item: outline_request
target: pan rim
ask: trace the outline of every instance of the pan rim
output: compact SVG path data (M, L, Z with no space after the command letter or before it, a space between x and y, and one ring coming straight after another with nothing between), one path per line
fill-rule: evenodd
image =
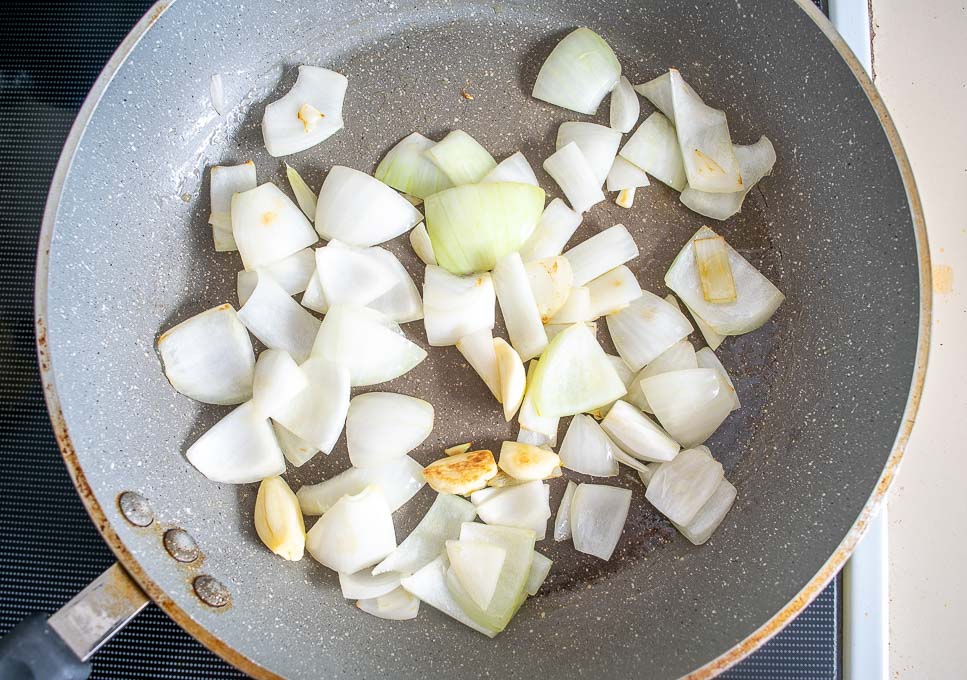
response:
M162 610L191 635L224 660L255 678L270 680L283 679L222 640L169 597L140 564L112 526L94 493L77 458L60 404L47 341L47 301L50 247L65 182L83 134L109 84L141 39L176 0L158 0L135 25L110 58L85 99L70 130L53 175L41 225L35 280L35 340L45 400L58 445L73 483L91 519L119 562ZM849 531L821 568L789 602L752 633L725 652L683 677L693 680L713 677L734 665L771 639L818 595L842 568L887 497L905 452L916 417L924 387L930 344L932 305L931 263L924 214L910 162L886 105L865 70L829 20L810 0L794 0L826 37L846 63L866 95L888 139L902 179L912 217L919 270L919 313L917 347L909 392L899 428L890 453L874 489Z

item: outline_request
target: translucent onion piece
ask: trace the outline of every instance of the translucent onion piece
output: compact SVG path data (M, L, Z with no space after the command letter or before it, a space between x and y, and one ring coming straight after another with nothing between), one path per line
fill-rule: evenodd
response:
M615 447L599 424L590 416L579 414L572 418L559 450L560 459L563 466L578 473L601 477L611 477L618 475L618 464L614 456ZM561 520L559 511L558 522Z
M687 448L703 443L722 423L731 411L733 402L731 396L717 398L722 389L717 370L699 368L660 374L641 380L641 387L657 418L669 435Z
M226 415L191 445L186 452L187 460L212 481L229 484L245 484L259 481L285 472L285 462L269 421L260 414L250 402L246 402Z
M554 562L540 553L535 551L531 567L525 587L526 592L530 596L535 596L546 579Z
M614 448L614 455L616 460L620 463L638 471L639 476L647 472L647 465L643 462L629 455L616 445Z
M493 337L490 329L482 329L461 337L456 343L457 349L487 386L497 401L501 402L500 380Z
M428 402L410 396L383 392L372 392L354 397L350 402L346 422L347 446L351 463L358 468L374 467L404 456L422 443L432 431L434 419L434 409Z
M761 326L772 316L784 299L783 294L735 250L727 245L729 260L737 292L736 302L720 304L707 302L704 298L699 279L694 251L690 241L683 247L665 275L665 282L689 309L702 318L716 332L723 335L737 335L752 331ZM715 237L716 233L707 227L701 227L692 239Z
M347 368L319 357L312 357L300 366L308 380L308 386L285 406L274 412L274 419L280 424L301 439L327 454L331 452L343 428L349 404L350 392L350 375Z
M731 140L725 113L706 105L690 86L683 80L677 69L670 69L670 86L675 114L675 123L688 185L697 190L713 193L729 193L743 191L744 185Z
M418 132L414 132L403 139L386 154L377 167L374 176L382 182L400 191L423 200L428 196L454 186L448 177L423 153L435 145L434 141L427 138Z
M466 274L489 271L501 256L517 251L531 236L543 212L545 193L540 187L517 183L502 182L460 186L429 196L425 203L426 225L436 259L441 266L454 274Z
M557 434L560 418L542 416L538 414L533 399L533 391L531 387L533 383L533 375L537 367L537 360L529 362L527 373L527 388L518 415L518 422L522 432L529 432L538 434L542 437L539 442L530 441L522 442L536 446L543 444L557 445ZM517 441L522 441L519 435Z
M525 262L529 262L559 255L563 250L566 244L582 221L581 214L572 210L559 198L555 198L545 208L533 233L519 251L522 258Z
M361 599L356 602L357 608L376 617L388 620L410 620L418 617L420 600L401 587L399 587L385 595L371 599Z
M313 274L301 299L302 306L317 312L324 314L328 312L329 306L318 278L313 270Z
M683 204L690 209L704 216L719 220L724 220L740 211L745 198L754 186L765 176L770 174L776 161L776 153L770 140L763 136L753 145L735 145L734 150L743 182L744 187L741 191L726 194L702 192L687 186L680 197Z
M478 450L460 454L456 454L430 463L423 471L423 476L425 480L432 488L440 493L448 493L465 495L485 487L488 480L497 474L498 469L492 453L488 450Z
M320 282L325 298L330 305L346 304L364 306L388 292L397 282L393 272L387 268L382 260L374 258L368 249L351 247L334 239L327 246L316 250L316 275Z
M589 288L583 286L572 288L569 292L566 302L548 322L548 324L556 325L577 323L589 320L591 317L591 297Z
M353 386L366 386L388 381L406 373L426 358L426 352L406 338L395 323L376 310L346 305L337 305L330 308L322 323L312 349L312 354L345 366L349 371Z
M423 486L422 466L410 457L406 456L382 466L363 469L351 468L318 484L301 487L296 494L304 515L321 515L328 511L339 499L348 494L357 494L372 485L380 489L391 510L395 511L413 497Z
M632 494L631 490L611 486L592 484L580 484L574 493L570 509L570 520L573 542L575 550L598 557L606 561L610 559L619 540L629 511Z
M492 277L488 273L460 276L452 274L441 267L428 265L425 271L423 295L424 323L428 343L432 346L447 346L456 344L460 339L480 331L490 331L495 325L496 294Z
M286 95L266 106L262 122L262 132L264 141L269 154L276 157L292 154L309 148L323 141L343 128L342 108L348 81L342 74L318 67L301 65L296 82ZM301 109L306 103L324 116L310 125L298 117Z
M568 250L564 254L571 264L574 286L583 286L592 280L637 257L639 253L637 245L627 229L619 223L601 232Z
M673 345L642 369L631 381L626 401L636 406L641 410L647 413L653 412L641 389L640 382L645 378L662 373L680 370L699 368L694 348L688 340L682 340Z
M418 207L423 204L423 199L413 196L409 194L403 193L402 196L409 202L416 207Z
M607 191L615 191L632 190L632 195L635 188L649 186L650 183L644 170L633 164L621 156L616 156L607 177Z
M393 284L387 292L370 302L368 306L380 312L397 323L406 323L423 319L423 305L419 290L409 273L394 254L380 247L372 247L366 251L374 260L382 264L384 268L393 277Z
M245 269L251 270L271 264L315 243L317 238L311 224L296 204L270 181L248 191L234 194L231 200L232 231Z
M700 331L709 347L714 351L719 347L726 337L717 333L700 317L690 308L686 307ZM674 295L670 294L665 297L665 300L679 309L681 308L677 299Z
M267 417L274 417L285 409L292 400L308 386L308 377L289 354L281 350L267 349L260 354L256 362L252 400L255 408Z
M469 541L447 540L446 545L446 553L454 573L467 593L477 606L486 611L492 601L507 554L503 547L480 542Z
M709 499L698 511L690 522L684 525L676 524L676 528L691 542L696 545L702 545L708 540L721 523L732 506L737 494L736 487L726 480L722 479Z
M640 105L637 94L631 84L625 76L621 76L617 85L611 93L610 112L610 127L621 133L631 132L640 115Z
M620 357L608 354L607 356L619 377L626 387L630 385L633 379L634 374L624 361Z
M559 506L555 519L553 539L558 542L571 539L570 509L573 498L573 495L577 488L577 484L569 480Z
M391 572L383 573L374 576L371 569L364 569L355 573L349 574L340 572L338 575L342 596L347 599L373 599L387 594L399 587L401 576L398 572Z
M223 115L226 107L223 80L221 74L217 74L211 75L210 86L210 95L212 106L218 115Z
M480 180L481 183L510 182L528 184L539 186L538 180L525 156L519 150L499 163Z
M430 508L416 527L396 549L371 571L376 575L391 572L406 574L414 573L432 561L443 551L447 540L459 538L462 523L471 522L476 518L476 509L471 502L452 494L438 494Z
M542 167L555 181L565 195L573 210L579 214L588 210L594 205L605 199L600 187L604 180L598 181L593 169L576 144L572 142L559 148L543 162Z
M296 497L284 480L278 476L265 478L261 483L257 495L254 513L254 522L257 534L264 544L275 554L287 560L294 561L301 560L304 554L306 535L303 517Z
M533 385L535 405L540 415L554 417L586 412L610 403L624 395L626 391L624 385L592 333L582 324L575 324L562 332L553 339L542 357L535 372Z
M274 431L280 447L287 461L295 467L301 467L319 452L318 448L307 442L277 423L273 422Z
M536 480L517 485L487 489L488 495L476 504L479 518L487 524L508 527L533 530L537 540L543 540L546 530L546 524L551 515L549 504L549 486L540 480Z
M500 397L498 401L502 404L505 420L509 422L520 407L524 398L527 387L527 378L523 363L518 353L502 338L494 338L494 348L500 382Z
M619 151L620 156L678 192L686 188L686 176L682 154L675 128L668 118L661 113L655 112L645 119L632 136Z
M696 353L697 367L712 369L716 371L720 381L720 397L728 399L731 403L731 410L737 410L741 405L733 384L725 368L712 350L706 347L700 350Z
M532 431L521 427L518 433L517 440L519 442L536 446L549 445L553 446L551 438L545 433ZM493 479L487 484L493 486L498 486L490 483L494 481Z
M521 481L537 481L549 478L561 464L561 459L555 453L536 446L516 442L504 441L501 447L498 467L512 477Z
M425 603L471 628L491 638L498 633L498 629L480 623L471 617L451 593L447 583L448 561L444 555L440 555L410 576L403 578L401 582L402 587Z
M231 227L230 218L229 216L227 226L220 224L213 224L213 243L216 252L229 252L238 250Z
M642 294L642 290L634 274L625 266L621 265L587 283L590 298L588 315L592 320L603 315L615 313L625 308Z
M378 488L368 487L358 494L342 496L314 525L307 534L307 548L311 556L325 566L342 573L353 573L379 562L396 548L396 537L390 507Z
M594 114L604 97L615 88L621 73L621 66L609 45L598 35L589 29L581 27L570 33L556 45L542 66L536 80L532 94L537 99L581 113Z
M310 248L304 248L278 261L260 268L255 271L240 271L237 276L237 291L240 305L244 305L257 284L259 275L268 276L281 286L290 296L305 291L315 272L316 264L315 252Z
M285 350L298 362L303 362L308 357L321 322L298 303L277 283L271 278L260 273L255 289L239 311L238 316L252 334L256 336L267 348Z
M633 301L624 309L607 317L608 329L619 355L632 370L638 371L692 331L692 326L684 315L673 306L657 296L647 291L642 291L641 295Z
M556 256L530 262L524 265L528 280L543 323L548 323L567 301L570 293L573 277L569 261L562 256Z
M678 453L681 447L664 430L633 406L622 400L617 400L601 424L602 428L623 451L640 460L660 462L672 460Z
M250 338L236 311L228 304L224 304L187 319L164 333L158 338L158 348L166 376L175 390L197 401L226 405L237 404L252 398L255 358Z
M549 342L553 341L555 337L572 326L572 323L558 324L545 324L545 331L547 334ZM592 336L597 337L597 325L596 321L589 321L582 324L591 332Z
M526 361L541 354L547 346L547 337L543 327L541 315L523 262L518 253L512 252L498 259L493 271L493 283L511 344L518 353L522 361Z
M656 108L674 123L675 115L671 92L670 77L670 73L666 72L660 76L648 82L634 86L635 91L646 98Z
M715 492L724 475L721 464L714 460L707 449L684 449L673 461L664 464L655 472L650 481L646 493L646 499L660 512L676 524L687 525Z
M586 160L595 178L598 187L604 184L617 154L621 141L621 133L613 129L590 122L571 122L561 123L556 140L556 149L560 149L572 142L574 142Z
M718 236L713 238L697 239L691 241L695 251L696 265L705 301L716 303L734 302L737 297L724 237Z
M478 183L489 172L497 166L496 162L487 150L469 134L461 130L452 130L444 139L427 149L424 153L448 178L456 186Z
M317 202L316 194L307 184L295 168L286 163L286 175L300 208L310 221L314 221Z
M432 244L424 223L420 222L410 233L409 238L412 248L419 258L427 265L436 265L437 263Z
M656 471L663 464L659 463L651 463L639 471L638 475L643 485L647 488Z
M216 251L221 252L237 250L231 226L231 202L234 194L255 189L257 185L255 164L250 160L236 166L212 166L210 174L210 187L211 209L209 221L212 225Z

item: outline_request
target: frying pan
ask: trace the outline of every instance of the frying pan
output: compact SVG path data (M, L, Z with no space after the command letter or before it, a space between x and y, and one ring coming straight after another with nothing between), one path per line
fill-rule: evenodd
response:
M914 418L924 374L929 323L929 266L922 214L907 159L881 100L842 41L809 2L550 1L349 3L331 0L249 3L183 1L157 4L118 49L82 109L55 174L39 248L37 283L38 347L48 406L65 460L83 501L120 563L53 621L3 641L4 652L24 669L57 658L53 644L86 654L150 598L209 648L255 677L479 677L571 676L708 677L743 658L800 611L841 568L894 478ZM159 332L203 309L233 301L237 256L214 254L207 225L207 167L254 158L260 180L284 185L281 164L264 152L258 124L265 104L291 86L298 63L324 64L349 76L345 130L324 144L288 159L316 188L334 163L369 171L389 146L414 129L434 137L459 126L501 158L520 148L536 167L553 149L554 132L564 120L587 119L528 97L540 63L565 32L586 24L610 42L632 82L642 82L675 65L708 102L727 111L734 140L745 144L768 134L780 154L775 170L750 196L743 213L719 226L725 237L785 292L787 301L764 329L728 340L719 352L744 404L708 442L738 490L737 503L711 542L693 548L646 504L641 485L627 472L613 482L633 489L632 511L614 558L605 563L548 540L539 547L556 562L549 580L498 639L486 639L425 607L416 621L395 624L363 615L341 598L335 575L311 560L284 563L261 546L251 526L255 489L210 483L187 463L182 452L224 409L192 403L169 388L154 352ZM436 406L438 427L414 456L426 464L443 446L470 439L486 446L512 434L454 348L436 349L413 373L379 388L422 396ZM642 247L634 268L644 288L663 293L661 277L672 256L703 220L680 205L672 191L657 183L639 194L630 212L605 203L589 212L575 241L622 221ZM317 481L349 465L343 445L286 476L293 487ZM414 526L433 498L426 489L395 516L400 538ZM211 74L222 73L230 111L216 116L207 93ZM420 264L399 239L389 246L420 281ZM409 336L426 345L419 323L406 327ZM552 483L554 508L564 485ZM186 533L197 548L186 555ZM178 534L182 551L169 548Z

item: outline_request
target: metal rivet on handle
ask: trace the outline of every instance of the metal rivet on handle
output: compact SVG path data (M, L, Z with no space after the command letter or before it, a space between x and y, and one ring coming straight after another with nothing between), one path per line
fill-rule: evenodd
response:
M149 526L154 520L154 514L147 500L142 496L135 492L128 491L122 493L118 498L118 505L122 514L127 521L136 526L143 527Z
M231 595L227 588L219 581L213 577L208 575L201 575L196 578L193 583L194 593L205 603L212 607L219 608L228 605L231 601Z
M183 563L188 563L193 562L199 558L200 554L197 544L191 535L185 530L177 528L167 530L163 537L163 544L168 553L176 560Z

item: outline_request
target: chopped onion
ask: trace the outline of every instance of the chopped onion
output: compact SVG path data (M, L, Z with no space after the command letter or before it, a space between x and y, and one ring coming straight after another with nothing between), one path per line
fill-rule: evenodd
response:
M440 555L413 574L402 579L401 584L404 589L425 603L471 628L492 638L500 631L496 628L479 623L476 619L471 617L451 593L447 583L448 561L444 555Z
M688 186L682 193L680 199L685 206L704 216L719 220L724 220L740 211L745 198L754 186L765 176L770 174L776 161L776 153L770 140L763 136L754 145L734 145L734 151L743 181L743 187L741 191L723 194L702 192Z
M549 478L561 464L561 459L553 451L549 451L536 446L516 442L506 441L502 443L498 463L498 467L512 477L521 481L537 481Z
M488 480L487 487L500 488L517 485L525 482L518 480L501 470L495 476ZM472 499L474 494L470 494Z
M460 454L465 453L470 450L472 446L472 441L445 448L444 453L448 456ZM492 339L491 342L492 345Z
M290 296L305 291L315 272L316 266L315 252L310 248L304 248L278 261L260 268L255 271L240 271L237 276L237 292L240 304L244 305L255 288L260 274L270 277L284 289Z
M724 519L734 503L737 493L735 486L723 478L710 498L696 513L691 521L684 525L676 524L676 528L691 542L696 545L702 545L708 540Z
M722 389L717 370L697 368L659 374L642 380L641 387L657 418L669 435L687 448L703 443L721 424L732 410L732 397L727 395L721 399L717 398Z
M325 298L330 305L348 304L364 306L388 292L396 283L395 274L385 267L384 262L373 257L369 249L351 247L333 238L327 246L316 250L316 274L322 287Z
M553 446L551 438L545 432L537 432L521 427L518 432L517 441L523 443L538 446L549 445ZM490 484L495 480L491 479L488 485L497 486L497 484Z
M616 205L629 210L633 206L636 189L622 189L619 193L615 200Z
M224 252L237 251L238 249L232 230L229 216L229 222L227 226L220 224L216 224L212 225L213 243L216 252Z
M477 506L477 512L480 519L487 524L505 527L514 527L533 531L537 540L543 540L546 530L546 524L551 515L549 504L549 486L540 480L536 480L517 485L500 488L488 489L489 494Z
M697 367L711 369L715 370L719 378L720 384L719 398L728 399L731 403L731 410L737 410L741 405L733 384L726 370L712 349L706 347L700 350L696 353Z
M345 367L318 357L312 357L300 366L308 381L308 386L284 406L275 410L272 415L276 421L298 437L326 453L330 454L342 430L348 409L350 394L350 373Z
M346 422L347 446L351 463L358 468L374 467L405 455L421 444L429 435L433 428L434 410L431 404L411 396L381 392L374 392L356 396L350 401Z
M467 274L491 270L499 258L521 248L534 231L543 210L545 194L540 187L517 183L501 182L465 185L446 190L428 197L425 203L426 225L436 259L441 266L454 274Z
M315 271L313 268L313 274L301 299L301 305L314 311L324 314L328 312L329 304L326 299L318 276L315 275ZM313 251L313 261L315 256Z
M619 156L648 173L650 175L679 192L686 188L686 176L682 154L675 128L668 118L661 113L655 112L645 119L632 136L619 151Z
M250 160L236 166L212 166L210 174L210 187L211 213L208 221L212 225L216 251L221 252L237 250L232 230L231 213L231 204L234 194L251 190L257 188L256 169L254 163Z
M709 347L714 351L719 347L724 340L726 336L720 335L690 308L686 306L695 323ZM679 309L681 308L677 299L674 295L670 294L665 297L665 300Z
M547 338L543 327L541 315L523 263L518 253L512 252L498 259L493 271L493 283L511 344L518 353L522 361L526 361L541 354L547 346Z
M552 324L550 323L544 326L550 343L555 337L572 326L574 323ZM581 323L592 333L596 340L597 334L597 321L589 321Z
M623 451L640 460L662 462L674 459L680 450L680 445L647 416L625 401L617 400L601 424L602 428Z
M640 115L640 105L637 94L628 79L622 75L611 94L610 111L610 127L621 133L631 132Z
M238 316L252 334L256 336L267 348L285 350L298 362L303 362L308 357L321 322L293 300L285 290L271 278L259 273L256 287L244 305L239 311Z
M437 263L433 250L432 244L424 223L420 222L410 233L409 238L412 248L419 258L427 265L436 265Z
M234 194L231 200L231 211L232 229L245 269L252 270L274 263L316 242L317 237L305 215L286 195L270 182L250 190Z
M588 122L570 122L561 123L556 140L556 149L560 149L572 142L576 144L591 170L598 188L604 184L617 154L621 141L621 133L608 127Z
M532 564L525 587L526 592L530 596L535 596L546 579L554 562L542 554L535 551L533 557Z
M217 73L211 76L210 85L210 95L212 107L220 117L225 112L226 107L223 80L221 74Z
M642 291L641 295L633 301L624 309L607 317L608 329L619 355L632 370L638 371L692 331L692 327L685 316L673 306L657 296L647 291Z
M615 88L621 73L621 66L609 45L598 35L589 29L581 27L570 33L556 45L543 64L537 77L532 94L537 99L581 113L594 114L604 97Z
M558 255L562 252L566 244L582 221L581 214L572 210L559 198L554 198L545 208L533 233L519 251L523 261L528 262Z
M647 487L646 498L656 509L676 524L687 525L715 492L724 475L721 464L713 459L706 449L696 449L684 449L673 461L664 464L654 473Z
M308 378L289 354L281 350L267 349L260 354L256 363L253 387L253 405L267 417L273 417L278 413L283 411L294 398L308 386Z
M571 142L559 148L545 160L542 167L557 183L575 212L582 213L588 210L594 205L605 199L600 187L604 180L598 181L593 168L575 143Z
M649 181L646 172L621 156L616 156L607 177L607 191L616 191L631 190L633 196L635 188L649 186Z
M736 298L736 291L724 238L720 236L710 238L696 239L692 241L695 252L696 266L705 300L714 303L734 302Z
M429 563L443 551L447 540L459 538L462 523L471 522L476 518L476 509L471 502L452 494L438 494L429 509L416 527L396 549L371 571L375 575L392 572L403 574L413 574Z
M574 482L569 480L566 488L561 500L555 519L554 532L553 536L556 543L571 539L570 509L574 493L578 485Z
M305 549L306 534L303 517L296 497L284 480L277 475L262 480L257 493L254 515L254 523L257 534L262 542L275 554L287 560L298 561L302 559Z
M500 397L498 401L502 404L505 420L509 422L522 404L527 386L527 378L523 363L518 352L502 338L496 337L494 341L494 348L500 382Z
M528 280L543 323L547 323L565 304L569 296L573 276L571 270L570 262L562 256L556 256L530 262L524 265Z
M385 271L389 273L393 280L393 284L388 291L366 305L380 312L397 323L406 323L423 319L423 305L419 290L407 270L393 253L380 247L367 248L368 255L374 260L382 265Z
M295 467L301 467L319 452L318 448L300 438L278 423L273 422L273 426L277 440L287 461Z
M338 575L342 596L347 599L373 599L387 594L399 587L401 576L398 572L388 572L373 576L371 569L365 569L351 574L340 572Z
M292 154L312 147L333 135L343 127L342 108L348 81L339 73L318 67L301 65L296 82L284 96L266 106L262 122L262 132L265 145L270 155L277 157ZM306 104L316 110L315 121L309 122L304 115L300 117Z
M532 168L524 155L519 151L500 162L481 179L480 183L513 182L540 186Z
M234 308L227 303L193 316L163 333L158 340L158 348L164 367L165 374L174 389L188 397L201 402L228 405L241 403L252 397L255 359L250 337Z
M660 76L648 82L634 86L635 91L646 98L650 103L669 119L674 123L675 117L675 113L672 99L670 79L670 73L666 72Z
M285 462L269 421L253 407L252 402L246 402L226 415L191 445L186 452L187 460L212 481L229 484L245 484L285 473Z
M329 310L322 323L312 349L313 356L322 357L348 368L353 386L368 386L391 380L408 372L427 357L427 353L404 336L397 324L376 310L348 305L335 305Z
M675 116L675 123L688 185L697 190L713 193L730 193L742 191L744 186L731 140L725 113L707 106L695 92L683 79L677 69L670 69L670 86Z
M457 129L448 133L444 139L424 151L425 156L431 160L455 186L478 183L489 172L497 166L496 162L487 150L465 131Z
M738 297L735 302L720 304L707 302L704 298L698 273L695 255L691 242L696 239L711 238L717 235L712 229L703 226L681 250L666 273L665 282L678 296L687 307L702 318L715 331L723 335L736 335L752 331L764 324L774 313L784 299L783 294L735 250L726 244L728 255Z
M300 208L310 221L314 221L316 209L317 201L316 195L304 180L295 168L286 163L286 175Z
M699 368L695 350L691 343L686 339L676 343L643 368L631 381L626 400L648 414L653 412L640 386L640 381L653 375L674 371Z
M621 357L608 354L607 357L611 363L622 382L623 382L627 388L633 380L634 374Z
M361 599L356 602L357 608L376 617L388 620L410 620L418 617L420 600L401 587L399 587L385 595L371 599Z
M322 515L335 505L346 494L358 494L371 485L380 489L391 511L395 511L413 497L424 485L421 465L407 455L382 466L364 469L350 468L339 474L318 484L301 487L297 493L302 511L305 515Z
M535 405L539 415L553 417L582 413L610 403L624 395L626 391L624 385L592 333L582 324L574 324L553 338L540 360L534 375L533 385Z
M587 283L590 297L589 318L594 319L604 315L615 313L625 308L642 294L642 290L634 274L624 264L619 266Z
M367 174L344 166L334 166L328 173L318 197L315 224L316 231L326 240L338 239L350 245L362 247L376 245L389 240L409 230L422 220L420 212L393 189Z
M424 199L428 196L454 186L450 179L423 153L435 145L434 141L427 138L418 132L414 132L403 139L387 153L377 167L374 175L377 179L395 189L420 199Z
M499 404L501 399L500 380L493 337L490 329L482 329L463 336L455 342L457 349L483 381Z
M570 289L568 296L564 304L557 312L547 323L555 325L569 324L587 321L591 318L591 296L589 288L581 286Z
M572 418L560 448L561 465L578 473L601 477L612 477L618 475L618 465L614 455L616 448L598 423L592 417L579 413ZM561 520L559 511L558 522Z
M377 563L391 553L396 547L396 538L390 507L378 488L370 486L357 494L343 496L314 524L307 534L307 548L311 556L327 567L341 573L353 573Z
M536 443L529 441L523 443L538 446L542 444L549 444L554 447L557 442L557 433L560 419L556 417L548 417L539 415L534 404L532 385L534 372L537 366L537 360L529 362L527 373L527 388L518 415L518 422L522 432L528 432L540 434L542 440ZM520 436L517 441L521 441Z
M631 456L625 452L615 444L614 450L614 454L616 461L638 471L639 476L647 472L647 465L643 462Z
M447 346L456 344L460 339L480 331L488 331L494 328L496 297L493 279L489 273L460 276L452 274L441 267L428 265L425 271L423 295L424 322L428 343L432 346Z
M575 246L564 253L572 268L574 286L583 286L592 280L637 257L639 253L637 245L627 229L619 223L603 231Z
M503 547L486 543L470 541L448 540L446 544L446 553L454 573L466 592L478 607L485 610L491 605L502 569L508 553Z
M638 473L639 478L643 485L647 488L656 471L663 463L652 463L643 467Z
M488 480L497 474L498 469L491 450L479 450L450 456L430 463L423 471L423 477L432 488L440 493L448 493L465 495L485 487Z
M572 530L572 538L575 550L598 557L606 561L610 559L619 540L629 511L632 494L630 490L611 486L592 484L580 484L574 493L570 509L570 522Z

